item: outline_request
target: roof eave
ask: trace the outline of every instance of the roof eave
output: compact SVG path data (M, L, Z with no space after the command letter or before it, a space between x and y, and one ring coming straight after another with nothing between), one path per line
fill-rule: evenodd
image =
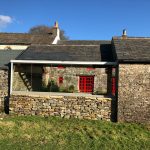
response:
M68 64L75 65L117 65L117 63L115 62L106 62L102 61L104 62L100 62L94 61L96 62L91 61L93 62L87 61L57 61L43 60L13 60L9 61L12 63L16 63L29 64L59 64L70 65Z
M150 64L150 60L127 60L121 59L117 61L119 62L117 63L122 64Z

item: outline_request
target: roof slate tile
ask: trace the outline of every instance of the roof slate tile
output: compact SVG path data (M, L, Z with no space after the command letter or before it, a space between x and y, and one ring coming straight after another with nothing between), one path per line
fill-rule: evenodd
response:
M114 46L114 50L116 51L116 55L119 62L150 62L150 38L130 38L124 39L118 38L114 38L112 41L112 42Z
M53 41L55 37L55 36L47 34L36 34L20 33L0 33L0 44L22 44L26 45L35 44L51 44Z

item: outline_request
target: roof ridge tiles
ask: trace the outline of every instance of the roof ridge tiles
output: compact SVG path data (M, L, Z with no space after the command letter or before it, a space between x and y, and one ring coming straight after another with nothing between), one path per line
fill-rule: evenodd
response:
M110 40L60 40L63 41L112 41Z
M38 44L33 44L30 46L42 46L40 47L45 46L54 46L63 47L61 46L66 47L64 46L69 47L74 46L78 47L79 46L85 46L83 47L90 46L101 46L97 44L98 45L62 45L64 44L60 45L54 44L47 45L43 44L44 45Z
M38 34L40 33L36 34L38 33L34 34L36 33L22 33L8 32L0 32L0 36L2 34L10 35L8 34L19 35L29 35L40 36L44 36L42 35L47 36L53 36L45 33L41 34L43 33Z
M125 40L129 40L127 39L131 40L134 39L132 40L137 39L150 39L150 37L130 37L132 36L128 37L128 35L126 39L122 39ZM122 36L115 36L111 39L115 40L119 39L120 41L122 38Z

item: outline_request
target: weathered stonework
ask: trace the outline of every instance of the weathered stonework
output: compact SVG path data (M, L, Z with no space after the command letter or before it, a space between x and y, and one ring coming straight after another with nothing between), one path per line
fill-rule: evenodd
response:
M42 67L39 65L31 65L33 66L29 65L25 64L26 65L17 65L14 67L13 80L13 91L39 91L41 90L42 80ZM32 71L32 75L31 73Z
M13 91L41 91L62 92L73 92L75 93L80 92L79 89L79 76L94 76L94 86L93 93L98 94L105 94L109 92L110 92L109 85L108 83L110 83L109 79L111 75L110 68L95 68L87 67L75 66L77 67L69 66L64 66L63 68L59 68L59 66L43 66L33 65L31 69L31 65L19 65L21 66L16 65L14 70L13 81ZM63 82L61 85L59 82L59 77L63 77ZM54 88L49 86L53 81ZM32 74L31 72L32 69Z
M22 72L19 74L19 72L14 72L13 77L14 75L13 82L13 91L28 91L28 89L24 82L23 83L23 79L21 77L21 75L20 75Z
M41 97L37 96L15 95L11 95L10 100L10 112L11 114L22 115L33 115L52 116L59 116L65 118L75 118L84 119L103 120L111 120L111 103L112 99L110 98L98 97L88 96L90 97L76 96L46 96Z
M76 93L80 92L79 89L79 76L94 76L94 84L93 93L96 94L106 94L110 92L110 88L109 87L111 84L110 79L109 79L111 75L110 68L95 68L79 66L65 66L63 67L46 65L44 66L35 66L37 65L32 66L32 75L31 72L31 65L21 65L19 66L15 66L15 69L13 77L13 91L41 91L62 92L71 92ZM62 77L63 79L63 83L59 84L59 78ZM53 81L54 88L50 86L49 86ZM39 85L36 84L39 83Z
M8 71L4 70L0 70L0 112L4 111L4 100L7 95L8 97Z
M69 91L69 87L72 86L74 86L74 92L79 92L79 76L94 76L94 91L92 92L103 93L107 93L107 77L106 68L100 68L82 67L84 66L78 67L66 67L62 68L56 67L46 67L48 66L44 67L44 71L45 71L43 76L44 80L47 79L49 81L54 81L60 88L61 89L65 89ZM59 77L63 77L63 82L60 86L59 81Z
M150 122L150 65L146 64L147 65L141 64L122 64L120 65L119 66L119 78L118 97L118 121L135 122Z

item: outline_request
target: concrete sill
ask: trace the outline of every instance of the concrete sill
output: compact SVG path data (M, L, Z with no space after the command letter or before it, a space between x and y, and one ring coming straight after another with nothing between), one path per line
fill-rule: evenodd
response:
M84 97L99 98L112 98L112 96L108 95L94 95L87 93L62 93L58 92L60 93L56 92L40 92L26 91L14 91L10 94L13 95L18 95L33 96L44 97L59 96L67 96L80 97Z

